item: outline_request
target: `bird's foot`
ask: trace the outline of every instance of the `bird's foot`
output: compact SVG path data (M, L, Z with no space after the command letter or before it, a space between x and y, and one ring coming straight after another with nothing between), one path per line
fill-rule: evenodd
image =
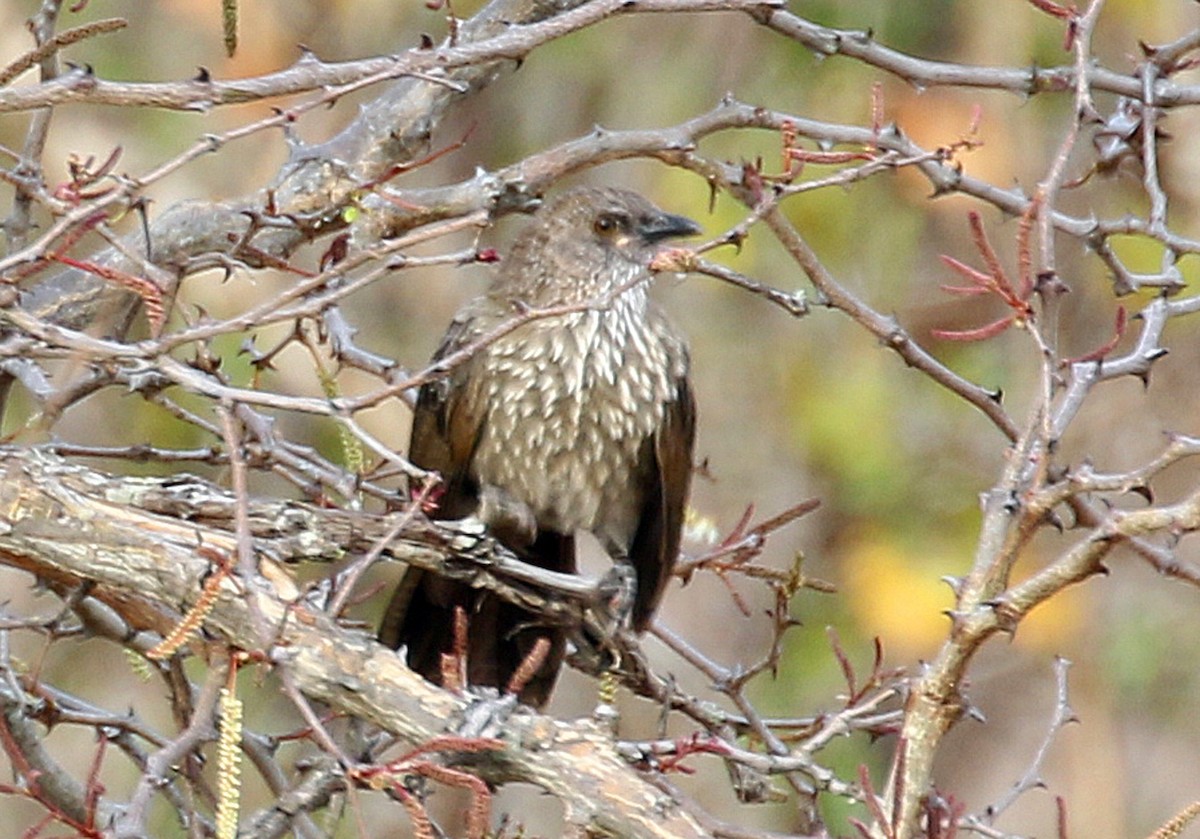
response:
M471 514L459 519L443 519L441 525L454 531L459 537L459 541L471 544L453 547L464 547L468 550L475 548L489 536L514 550L518 550L532 544L539 534L535 515L528 505L518 500L505 490L491 485L485 485L480 490L477 506Z
M504 544L516 549L531 545L537 537L538 530L536 518L531 508L505 490L492 485L485 485L480 490L478 507L475 516L485 524L489 532Z
M511 693L502 694L493 687L471 687L464 694L468 700L468 705L464 710L461 720L455 728L455 734L465 738L487 738L498 737L504 732L507 722L518 705L518 697Z
M633 605L636 593L636 573L628 563L617 561L613 567L596 585L592 595L591 609L586 610L582 624L572 634L572 641L575 647L574 656L588 669L606 671L617 668L622 660L615 640L622 627L626 624Z
M598 581L595 590L595 610L608 636L614 635L619 627L626 625L635 601L637 590L636 570L628 562L615 561L609 572Z
M463 555L469 555L480 548L487 541L489 536L487 524L475 515L470 515L463 518L439 521L438 524L441 528L452 532L453 536L447 546L454 554Z

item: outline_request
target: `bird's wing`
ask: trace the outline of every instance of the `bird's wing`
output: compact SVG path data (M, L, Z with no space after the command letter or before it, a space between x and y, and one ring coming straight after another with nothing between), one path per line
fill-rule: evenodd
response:
M482 425L481 409L484 400L474 398L466 390L481 377L471 375L471 367L478 362L472 356L459 364L447 375L425 384L420 389L415 410L408 457L413 464L441 475L443 484L435 517L446 519L463 517L473 511L476 500L469 476L469 467ZM432 360L436 363L467 347L480 336L477 320L464 310L451 324Z
M695 403L689 380L684 372L675 379L675 398L666 404L663 422L643 451L649 478L638 528L629 552L629 559L636 570L638 586L632 612L632 626L637 631L644 631L660 601L677 559L684 513L693 466L692 457L695 432Z
M467 407L471 401L465 397L466 383L472 380L469 367L477 361L472 357L459 364L447 375L426 383L420 389L415 409L408 456L410 461L420 468L438 472L442 477L433 517L443 519L462 518L473 512L477 494L469 475L470 461L481 425L478 417ZM395 648L405 644L409 645L409 662L429 679L436 680L442 643L450 636L453 604L462 599L462 590L450 581L441 580L416 568L409 568L385 611L379 634L381 642ZM452 322L432 359L434 364L469 345L477 338L479 331L470 310L466 309Z

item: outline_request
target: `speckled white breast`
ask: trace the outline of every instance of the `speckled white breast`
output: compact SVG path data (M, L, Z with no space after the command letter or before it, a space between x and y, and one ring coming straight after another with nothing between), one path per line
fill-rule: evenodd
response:
M578 312L531 322L494 343L485 352L482 377L487 415L471 467L477 481L503 488L532 508L540 526L566 532L606 525L599 538L627 548L637 525L642 500L631 488L641 485L633 476L641 446L662 422L665 402L674 396L672 376L681 373L680 344L671 333L645 329L648 308L644 287L623 294L609 309Z

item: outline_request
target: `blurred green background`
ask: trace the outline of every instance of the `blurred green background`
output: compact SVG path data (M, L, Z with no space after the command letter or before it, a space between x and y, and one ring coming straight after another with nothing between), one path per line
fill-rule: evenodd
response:
M712 476L696 480L693 507L724 532L753 504L761 518L815 495L822 508L772 539L762 561L784 568L802 551L808 573L836 583L838 595L802 592L791 605L802 626L791 632L779 677L755 683L754 695L765 714L795 716L836 709L842 683L824 628L835 626L852 658L866 669L874 636L882 637L889 664L916 669L944 640L951 590L939 579L968 569L977 535L979 494L994 482L1004 459L1004 440L980 414L908 368L843 316L821 309L796 321L756 298L704 278L660 282L661 300L691 338L700 417L698 452ZM1043 771L1048 791L1026 794L1000 824L1013 834L1053 835L1055 794L1067 800L1071 835L1104 839L1146 834L1200 794L1195 758L1200 751L1200 614L1195 593L1122 554L1108 575L1059 597L1033 615L1011 641L992 641L978 658L968 690L988 722L963 722L952 732L938 761L938 787L975 811L1000 798L1027 767L1052 717L1054 655L1071 658L1071 703L1082 723L1059 734ZM847 58L822 59L736 15L641 16L611 21L538 50L514 73L454 111L434 140L442 146L475 127L465 148L401 180L402 186L458 180L585 133L597 124L614 129L664 127L706 111L723 95L816 119L870 125L871 84L881 83L886 116L927 149L952 143L967 132L978 106L980 148L962 158L967 174L1032 192L1056 151L1073 107L1068 95L1022 97L982 90L918 89ZM1035 382L1037 354L1017 330L977 346L935 341L930 329L975 327L1002 314L993 302L949 298L937 286L955 281L938 254L977 263L964 216L978 208L1007 265L1014 270L1015 221L961 196L931 199L929 183L908 170L794 198L786 209L836 277L963 374L1003 393L1013 418L1025 420ZM444 32L444 18L415 0L243 0L238 55L224 57L217 0L92 1L80 15L64 15L64 26L102 17L126 16L129 29L72 47L65 56L109 79L165 80L189 78L203 65L218 79L250 76L289 66L302 43L328 61L394 52ZM793 10L822 24L871 30L881 43L928 58L1011 67L1067 64L1060 25L1021 1L846 0L792 4ZM1186 320L1170 326L1167 356L1148 383L1117 381L1099 387L1063 442L1062 463L1091 459L1099 470L1129 469L1160 449L1164 430L1198 433L1199 328ZM71 106L57 111L45 159L48 182L64 180L68 154L104 158L120 144L120 170L141 174L200 137L262 117L287 100L192 114ZM398 273L346 305L363 345L417 367L427 358L456 306L486 284L485 267ZM739 586L757 614L743 620L720 583L701 578L668 593L661 619L723 665L755 661L769 638L763 591ZM287 156L282 136L274 131L233 143L152 187L154 204L242 195L269 182ZM130 706L167 729L167 709L107 644L56 644L44 663L45 676L114 710ZM213 442L135 398L105 391L74 408L54 430L65 441L189 446ZM1103 266L1075 241L1059 237L1059 272L1070 286L1060 331L1065 355L1083 354L1108 339L1116 306ZM1129 71L1143 43L1172 41L1196 25L1194 2L1107 2L1094 51L1110 69ZM694 176L647 161L593 169L576 180L632 186L717 233L741 219L741 207L722 197L710 214L708 187ZM1196 113L1170 114L1162 157L1173 229L1186 235L1196 230ZM795 825L794 802L747 808L735 802L718 762L697 757L698 775L676 779L722 818L785 831ZM240 272L224 283L216 272L187 279L181 301L227 316L292 284L291 277ZM1128 169L1063 195L1064 210L1106 218L1147 210L1136 172ZM738 270L789 291L807 283L765 231L755 231L740 254L723 254ZM779 137L729 131L703 142L701 152L731 161L779 158ZM858 738L836 744L824 757L848 777L865 761L881 786L892 744ZM271 687L248 677L249 721L277 734L298 724ZM559 817L535 793L512 790L499 801L536 835L556 835ZM260 386L316 395L321 390L308 357L288 352ZM0 7L0 64L30 48L23 22L37 4L11 0ZM324 140L345 124L369 91L303 117L296 129L308 141ZM549 712L563 716L587 715L596 700L592 682L568 673ZM372 430L400 450L407 440L408 412L394 401L363 418ZM339 449L332 425L291 417L282 430L331 454ZM658 710L626 697L623 734L653 736ZM1158 500L1172 500L1197 481L1194 466L1176 466L1155 486ZM1074 539L1040 535L1018 571L1034 569ZM696 692L705 684L651 639L653 659ZM0 145L20 149L29 115L0 115ZM376 835L397 835L395 805L367 803ZM14 609L34 598L27 578L5 571L0 578ZM1131 240L1120 251L1140 270L1157 268L1157 249ZM0 824L28 824L37 808L0 797ZM108 761L104 781L117 799L134 777L122 760ZM89 739L61 730L50 739L57 748L91 754ZM238 336L217 345L249 381ZM485 245L505 246L521 219L485 233ZM827 801L833 829L847 830L838 802ZM13 639L30 659L41 654L37 641ZM1080 175L1088 165L1086 140L1070 169ZM1200 562L1195 545L1184 542L1180 558ZM374 384L344 375L345 392ZM295 261L315 266L320 243ZM468 17L480 4L459 1L454 11ZM9 205L13 190L0 183L0 202ZM1101 111L1112 111L1112 97L1097 96ZM1195 259L1180 265L1194 281ZM1146 299L1122 301L1134 312Z

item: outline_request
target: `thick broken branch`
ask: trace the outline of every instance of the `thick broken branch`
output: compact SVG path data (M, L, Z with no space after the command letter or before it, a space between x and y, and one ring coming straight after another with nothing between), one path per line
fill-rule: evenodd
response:
M88 595L108 604L135 626L165 632L179 612L194 601L212 567L199 550L233 553L234 537L223 529L206 526L204 505L191 508L189 517L144 512L127 502L145 496L146 482L139 479L119 480L34 452L12 453L0 460L0 562L32 572L58 586L89 586ZM326 615L304 605L289 577L270 561L259 560L265 574L254 580L226 579L204 625L231 646L254 651L258 648L249 605L251 599L274 633L274 644L263 652L267 661L289 670L306 695L419 743L430 740L462 718L469 702L424 681L402 665L398 656L359 632L340 627ZM681 837L705 835L695 819L682 806L640 776L619 757L608 734L590 722L562 723L522 710L505 721L503 750L473 757L474 770L491 783L519 781L535 784L563 802L569 823L579 829L632 837Z

